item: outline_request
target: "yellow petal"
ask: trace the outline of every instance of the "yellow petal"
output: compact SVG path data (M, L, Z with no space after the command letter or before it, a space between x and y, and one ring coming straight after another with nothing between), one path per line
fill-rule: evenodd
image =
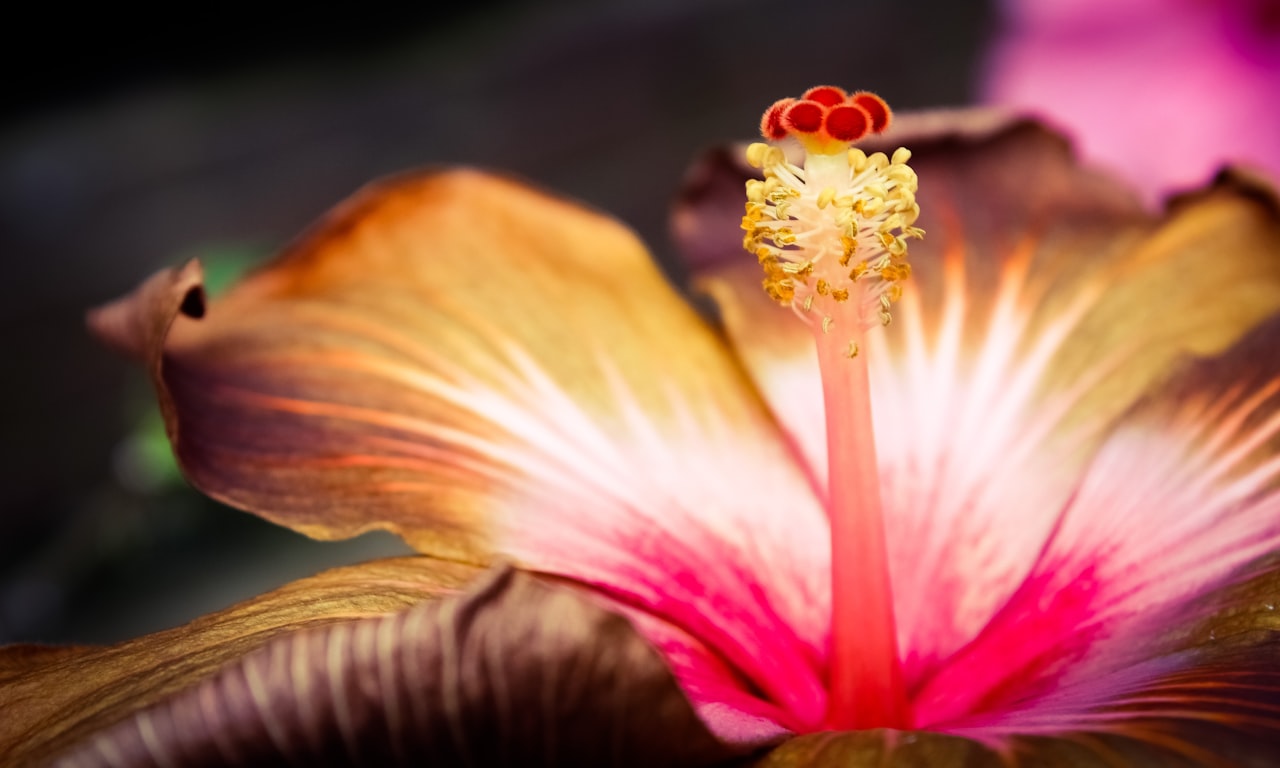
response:
M504 179L467 171L401 177L373 185L339 207L278 259L210 306L202 320L180 314L161 347L151 332L150 356L178 458L192 483L213 496L316 537L349 536L374 527L394 529L422 552L475 563L501 553L528 567L588 581L703 638L724 658L758 675L754 688L801 699L819 716L828 601L826 520L815 493L760 399L725 344L663 279L638 239L611 219ZM199 310L187 271L162 276L135 296L96 316L99 329L163 329L179 309ZM137 331L115 343L137 350Z

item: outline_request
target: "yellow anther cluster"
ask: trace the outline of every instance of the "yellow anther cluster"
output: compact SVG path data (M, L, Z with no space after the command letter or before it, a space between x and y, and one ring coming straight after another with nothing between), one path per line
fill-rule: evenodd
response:
M839 305L857 307L859 322L869 325L890 323L890 306L902 295L901 283L909 277L907 239L921 237L924 231L914 226L920 211L915 199L918 178L907 164L911 152L900 147L891 158L880 152L868 155L857 148L835 154L807 154L802 168L790 162L780 147L756 142L747 148L747 161L763 171L763 179L748 180L746 209L742 222L744 248L756 256L764 271L763 289L776 301L792 308L809 323L818 322L825 332L848 313L838 311Z

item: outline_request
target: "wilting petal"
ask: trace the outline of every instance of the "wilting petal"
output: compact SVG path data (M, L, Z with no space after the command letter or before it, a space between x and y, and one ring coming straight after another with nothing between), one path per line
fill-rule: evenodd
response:
M132 766L284 764L333 765L706 766L732 755L712 738L695 715L661 660L624 620L567 589L550 587L509 568L485 577L464 595L430 602L396 613L287 634L229 664L212 677L141 709L87 737L61 756L68 766Z
M619 602L690 632L747 677L738 687L759 692L805 721L820 719L824 707L821 669L829 604L826 519L803 472L778 437L776 426L723 343L665 282L636 238L614 221L510 182L472 172L402 177L370 187L337 209L277 261L210 306L204 320L178 316L164 346L150 349L177 454L192 482L212 495L314 536L346 536L377 526L397 530L421 551L478 562L500 551L524 565L598 585ZM114 326L163 328L165 319ZM182 301L148 302L172 314ZM191 291L186 280L168 277L175 290ZM99 318L139 312L118 306Z
M1076 166L1062 140L1031 123L1002 121L981 113L900 118L897 131L869 149L908 145L919 177L924 241L912 246L914 273L892 327L869 338L877 440L882 469L898 618L911 679L919 683L943 660L974 637L1029 573L1075 480L1111 421L1188 353L1217 353L1280 307L1280 229L1274 197L1243 175L1225 175L1214 188L1179 201L1164 220L1154 220L1116 183ZM741 255L724 204L699 189L727 189L716 173L745 174L723 162L697 176L676 219L678 233L697 229L726 231L722 244L682 238L703 250L692 257L704 285L720 305L727 330L769 401L819 478L826 474L820 386L808 331L763 296L753 260Z
M277 638L302 628L389 613L436 596L453 593L481 571L473 567L419 557L384 560L326 571L183 626L109 647L46 648L35 646L16 646L0 649L0 753L17 762L44 760L55 750L82 739L213 674L216 670Z

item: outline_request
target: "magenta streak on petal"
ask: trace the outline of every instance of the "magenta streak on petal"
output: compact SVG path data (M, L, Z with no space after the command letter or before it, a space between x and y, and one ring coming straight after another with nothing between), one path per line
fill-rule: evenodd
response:
M697 703L720 702L750 714L774 719L781 727L800 732L817 729L825 706L825 687L817 675L814 661L788 625L767 610L767 603L752 582L758 577L727 565L735 556L716 552L710 541L706 548L686 549L675 536L663 536L657 541L622 540L611 547L591 536L576 536L560 542L563 560L547 541L533 543L541 566L551 572L571 576L637 613L643 613L695 639L734 673L720 678L716 686L686 690ZM699 679L705 671L690 665L681 676L682 681ZM662 647L664 638L650 638Z
M1064 666L1086 650L1099 630L1085 627L1097 612L1098 585L1091 570L1084 571L1062 586L1061 574L1052 570L1031 577L971 644L953 657L914 699L919 727L941 727L958 720L969 722L987 712L1001 713L1021 699L1049 689Z
M1279 465L1274 460L1245 473L1238 467L1252 448L1275 436L1280 427L1276 416L1253 425L1249 417L1266 398L1257 394L1243 398L1238 391L1196 408L1191 402L1154 433L1138 425L1121 427L1101 448L1062 515L1032 575L974 642L950 659L917 695L916 704L921 726L992 733L1048 722L1084 727L1091 708L1123 700L1125 690L1140 690L1144 669L1149 683L1170 668L1142 662L1158 652L1164 628L1197 620L1188 602L1222 585L1240 567L1280 545L1280 497L1269 489Z
M570 492L552 504L538 503L534 512L508 517L502 536L504 550L526 565L598 588L617 601L695 638L735 673L740 692L720 684L715 699L686 688L696 703L723 713L751 697L763 702L747 715L769 718L794 731L814 730L825 710L825 687L821 674L829 597L823 592L827 530L820 509L807 493L808 480L787 461L781 443L762 446L760 460L748 460L753 445L743 442L741 431L708 413L693 412L676 392L667 393L672 411L660 424L634 401L624 381L610 371L605 354L599 357L623 420L610 436L593 437L600 429L528 358L511 349L505 350L525 383L539 392L538 419L567 437L603 443L609 448L593 453L591 461L612 491L611 498L577 498ZM692 686L697 675L680 677Z
M1037 401L1037 387L1051 358L1097 296L1085 290L1048 325L1031 336L1028 308L1037 302L1036 292L1026 287L1025 253L1004 270L985 328L981 353L962 367L963 271L949 262L941 265L946 271L942 331L934 345L927 344L921 306L910 292L900 304L901 356L889 357L873 369L884 482L894 547L895 585L909 679L919 684L948 656L971 641L1030 571L1053 517L1028 511L1058 507L1073 478L1044 471L1060 464L1047 449L1052 432L1089 388L1122 358L1101 360L1070 388L1047 400ZM1068 457L1074 445L1059 438L1053 448Z
M605 437L569 398L527 360L516 359L524 378L502 378L502 391L483 384L425 350L413 350L416 362L430 362L426 369L379 355L347 352L296 352L290 359L297 370L371 376L412 396L445 402L484 421L485 433L479 434L416 417L342 403L268 394L269 380L261 389L218 388L213 395L263 409L263 414L292 413L379 427L386 434L367 434L346 455L314 458L342 465L399 466L451 465L494 482L494 501L524 508L513 516L518 531L507 551L529 566L616 588L617 594L697 636L731 662L733 669L774 703L761 711L796 730L811 730L824 709L825 695L820 673L821 628L802 640L795 631L822 626L820 620L795 612L780 616L773 606L786 604L777 593L818 616L825 602L788 572L793 564L821 565L822 557L781 553L768 546L787 542L788 536L753 537L752 523L766 531L768 520L717 520L712 504L690 507L688 490L724 499L724 493L688 487L691 479L717 478L732 485L733 471L721 464L699 473L697 456L680 456L654 431L637 408L625 408L635 448L629 456L621 440ZM734 430L687 423L683 428L690 436L723 438L701 452L707 459L741 460L741 439L731 452ZM368 488L370 493L431 491L427 485L399 481ZM748 512L770 502L764 494L728 510ZM540 400L539 409L512 407L511 399ZM787 497L773 506L792 511L802 499ZM795 527L800 534L823 533L821 525ZM759 578L777 572L771 595ZM807 549L826 551L820 534ZM639 477L636 466L665 477ZM559 515L567 525L548 524L548 517ZM453 448L463 449L456 460L450 459ZM726 703L719 693L709 703ZM431 369L447 371L451 381Z
M648 612L610 599L611 606L625 614L663 655L685 691L698 707L700 714L717 736L733 744L755 746L771 742L792 732L781 725L790 718L785 710L768 701L728 663L696 638Z

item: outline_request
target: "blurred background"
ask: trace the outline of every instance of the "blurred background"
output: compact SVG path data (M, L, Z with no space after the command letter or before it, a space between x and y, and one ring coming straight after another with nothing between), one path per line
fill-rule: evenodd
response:
M95 345L82 328L85 309L126 292L154 270L200 255L216 287L278 248L328 208L371 178L416 166L463 163L503 169L611 212L637 229L678 282L681 277L667 237L668 206L688 163L709 144L752 137L762 108L821 82L876 90L899 109L1019 99L983 83L1002 31L1041 23L1084 40L1096 38L1088 23L1021 17L984 2L925 0L814 2L671 0L490 2L401 11L361 11L353 15L274 18L213 11L157 36L154 23L132 25L122 16L76 22L94 35L48 41L38 58L6 47L6 95L0 127L0 329L6 363L0 386L0 641L108 642L164 628L329 566L408 550L388 534L337 543L314 542L203 498L186 487L172 463L148 385L140 372ZM1250 21L1274 44L1275 0L1237 0ZM63 21L53 17L30 31L40 41ZM1217 7L1199 0L1166 0L1185 7Z

